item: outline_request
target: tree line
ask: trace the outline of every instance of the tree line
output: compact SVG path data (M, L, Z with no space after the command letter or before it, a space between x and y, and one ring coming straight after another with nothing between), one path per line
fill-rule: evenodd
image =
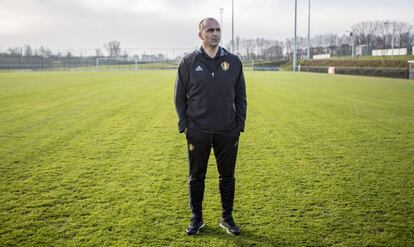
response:
M409 52L414 44L414 30L413 25L404 22L383 20L379 20L375 21L365 21L354 24L346 33L340 34L330 33L313 35L310 40L310 48L321 48L336 47L339 55L348 55L350 45L365 45L372 49L386 49L391 48L393 43L395 48L408 48ZM282 41L262 38L244 38L236 37L234 46L235 48L235 53L245 59L277 59L288 58L293 53L294 45L294 41L292 37ZM45 57L49 57L53 56L60 57L71 57L76 56L70 51L53 53L47 46L41 46L36 50L29 45L25 45L21 47L9 47L6 52L0 52L0 56L21 56L30 57L34 56ZM112 40L103 45L109 57L126 57L130 56L127 51L121 49L121 43L116 40ZM304 53L308 46L308 41L306 37L297 37L297 47L299 54ZM98 47L92 54L80 54L79 56L89 56L104 57L104 52ZM225 47L231 49L231 43L226 43Z
M351 46L366 45L371 49L390 49L394 39L394 48L407 48L411 50L414 43L414 30L413 25L404 22L394 21L378 21L365 21L354 24L348 32L341 34L330 33L322 34L318 34L311 37L310 44L310 48L323 48L336 47L339 49L346 49ZM250 39L242 39L236 36L235 43L235 51L238 55L248 59L265 58L263 59L274 58L281 58L293 52L294 46L294 38L289 38L283 41L274 40L270 40L262 38ZM308 46L308 41L307 37L299 37L297 39L297 49L303 52ZM224 46L231 49L231 41Z

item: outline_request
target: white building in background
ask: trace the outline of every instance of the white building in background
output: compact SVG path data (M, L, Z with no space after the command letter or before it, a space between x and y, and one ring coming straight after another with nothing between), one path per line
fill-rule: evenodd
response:
M373 50L372 52L372 56L390 56L397 55L395 56L402 55L407 55L407 48L399 48L397 49L389 49Z
M321 59L326 59L331 57L329 53L325 54L313 55L313 56L312 58L316 60Z

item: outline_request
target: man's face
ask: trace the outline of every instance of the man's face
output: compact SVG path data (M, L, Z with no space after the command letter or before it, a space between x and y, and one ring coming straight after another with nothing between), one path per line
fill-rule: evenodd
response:
M218 46L220 43L221 35L221 31L220 26L218 22L214 20L206 20L204 23L203 30L199 33L199 37L202 41L205 46L209 46L214 47Z

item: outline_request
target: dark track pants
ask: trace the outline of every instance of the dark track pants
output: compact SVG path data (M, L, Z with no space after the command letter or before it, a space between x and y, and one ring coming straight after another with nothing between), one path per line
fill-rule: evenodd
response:
M231 217L233 209L235 182L234 174L238 148L238 142L240 133L239 130L235 129L224 134L210 134L201 132L195 129L188 128L186 134L188 150L189 174L189 189L190 209L191 207L193 217L202 217L202 204L204 192L208 160L211 152L211 148L213 148L217 163L219 175L219 187L221 196L222 212L223 218Z

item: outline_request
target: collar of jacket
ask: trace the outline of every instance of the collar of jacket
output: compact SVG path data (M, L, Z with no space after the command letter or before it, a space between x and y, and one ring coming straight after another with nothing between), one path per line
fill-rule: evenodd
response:
M206 54L206 53L202 46L200 46L200 47L196 52L197 55L201 55L205 57L205 58L214 59L219 57L223 57L228 55L228 51L222 47L220 46L218 51L215 57L213 58L212 58Z

